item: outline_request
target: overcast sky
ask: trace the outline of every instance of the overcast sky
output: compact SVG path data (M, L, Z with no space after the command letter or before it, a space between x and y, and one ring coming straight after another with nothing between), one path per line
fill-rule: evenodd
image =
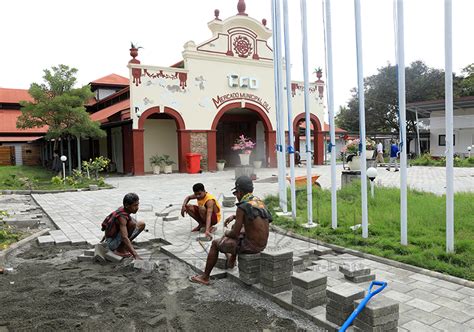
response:
M130 58L129 54L130 40L143 47L140 52L139 58L144 65L169 66L180 60L184 43L190 40L200 43L212 37L206 23L214 18L214 9L220 9L220 18L224 19L237 13L237 0L133 0L80 0L58 1L52 0L17 0L0 2L1 15L0 28L2 32L2 45L0 53L0 87L28 89L31 82L41 82L44 69L62 63L79 69L78 77L79 83L84 84L111 73L128 76L127 63ZM444 69L444 0L405 0L405 57L407 65L414 60L423 60L428 66ZM379 68L395 61L393 11L393 0L361 0L364 77L375 74ZM332 10L335 104L337 110L340 105L345 105L350 97L350 89L357 84L356 71L354 16L354 2L350 0L331 0ZM474 0L453 0L453 70L459 74L462 68L474 62L474 44L472 40L472 17L474 10ZM307 0L310 78L314 80L313 69L319 66L325 69L322 11L322 0ZM294 80L302 79L300 0L289 0L292 74ZM252 17L259 20L266 18L271 28L271 0L246 0L246 12Z

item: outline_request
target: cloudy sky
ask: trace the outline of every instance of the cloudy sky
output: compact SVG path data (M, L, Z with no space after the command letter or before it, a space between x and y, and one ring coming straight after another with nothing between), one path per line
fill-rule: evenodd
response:
M84 84L111 73L127 76L130 40L145 48L140 51L139 58L143 64L168 66L180 60L184 43L190 40L200 43L211 37L206 24L214 18L214 9L220 9L220 18L224 19L237 13L237 0L182 0L164 1L136 0L132 1L118 0L71 0L67 1L51 0L17 0L1 2L0 6L2 17L0 24L2 35L2 46L0 54L0 87L27 89L32 82L40 82L44 69L62 63L79 69L78 82ZM430 66L444 69L444 0L405 0L405 56L407 65L414 60L422 60ZM372 75L381 67L395 62L393 12L394 0L361 0L364 76ZM355 33L354 26L354 4L352 0L331 0L332 10L335 100L336 109L347 102L350 97L350 89L356 85ZM472 40L472 15L474 11L474 0L453 0L453 68L456 73L460 73L461 69L474 61L474 44ZM322 0L307 0L310 74L318 65L325 69L322 11ZM289 0L292 74L293 79L302 79L300 0ZM259 20L266 18L271 28L271 0L246 0L248 15Z

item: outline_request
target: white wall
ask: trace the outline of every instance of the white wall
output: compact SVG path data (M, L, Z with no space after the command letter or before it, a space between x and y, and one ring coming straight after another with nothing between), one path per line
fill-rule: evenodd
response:
M19 166L23 165L22 152L22 143L5 143L4 146L11 146L15 147L15 165Z
M173 170L178 170L178 148L177 129L175 121L170 119L146 119L144 126L144 156L145 172L151 172L152 168L149 161L150 157L156 154L161 155L166 154L170 156L170 159L177 163L173 166Z

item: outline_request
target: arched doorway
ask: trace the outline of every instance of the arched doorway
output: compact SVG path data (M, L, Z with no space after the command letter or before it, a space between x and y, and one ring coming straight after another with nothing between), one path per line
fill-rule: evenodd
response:
M313 148L313 163L316 165L322 165L324 160L324 141L322 129L321 124L318 118L314 114L310 114L311 130L312 135L310 137ZM302 159L304 159L306 151L304 144L306 144L307 139L305 133L305 113L301 113L296 116L293 122L293 128L295 139L295 150L300 152Z
M152 168L149 162L150 157L154 155L169 155L171 160L175 162L173 166L173 171L177 170L182 171L185 167L185 163L181 153L182 137L181 133L185 128L184 121L179 113L173 109L165 107L162 113L159 107L154 107L147 110L140 116L139 123L139 129L143 130L143 159L145 172L151 172Z
M250 161L259 160L263 160L262 165L269 167L275 167L276 163L275 142L276 136L269 119L266 113L258 106L248 103L243 106L240 101L228 104L222 108L215 117L212 126L212 130L215 136L214 142L210 142L209 155L209 164L210 170L215 170L215 161L221 159L226 160L226 165L231 166L239 165L238 153L231 148L237 138L243 134L247 137L249 137L257 144L250 157ZM214 160L210 156L215 156Z

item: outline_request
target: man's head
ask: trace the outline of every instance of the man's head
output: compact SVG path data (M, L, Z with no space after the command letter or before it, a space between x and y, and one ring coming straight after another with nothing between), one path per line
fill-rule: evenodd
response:
M201 183L195 183L192 188L193 192L197 199L202 199L206 194L205 188L203 184Z
M135 213L138 211L139 205L139 198L137 194L135 193L129 193L125 195L123 199L123 205L125 209L128 213Z
M251 179L247 176L243 175L238 178L235 182L235 187L232 189L233 193L237 198L240 201L243 196L249 193L252 193L254 188L253 187L253 183Z

